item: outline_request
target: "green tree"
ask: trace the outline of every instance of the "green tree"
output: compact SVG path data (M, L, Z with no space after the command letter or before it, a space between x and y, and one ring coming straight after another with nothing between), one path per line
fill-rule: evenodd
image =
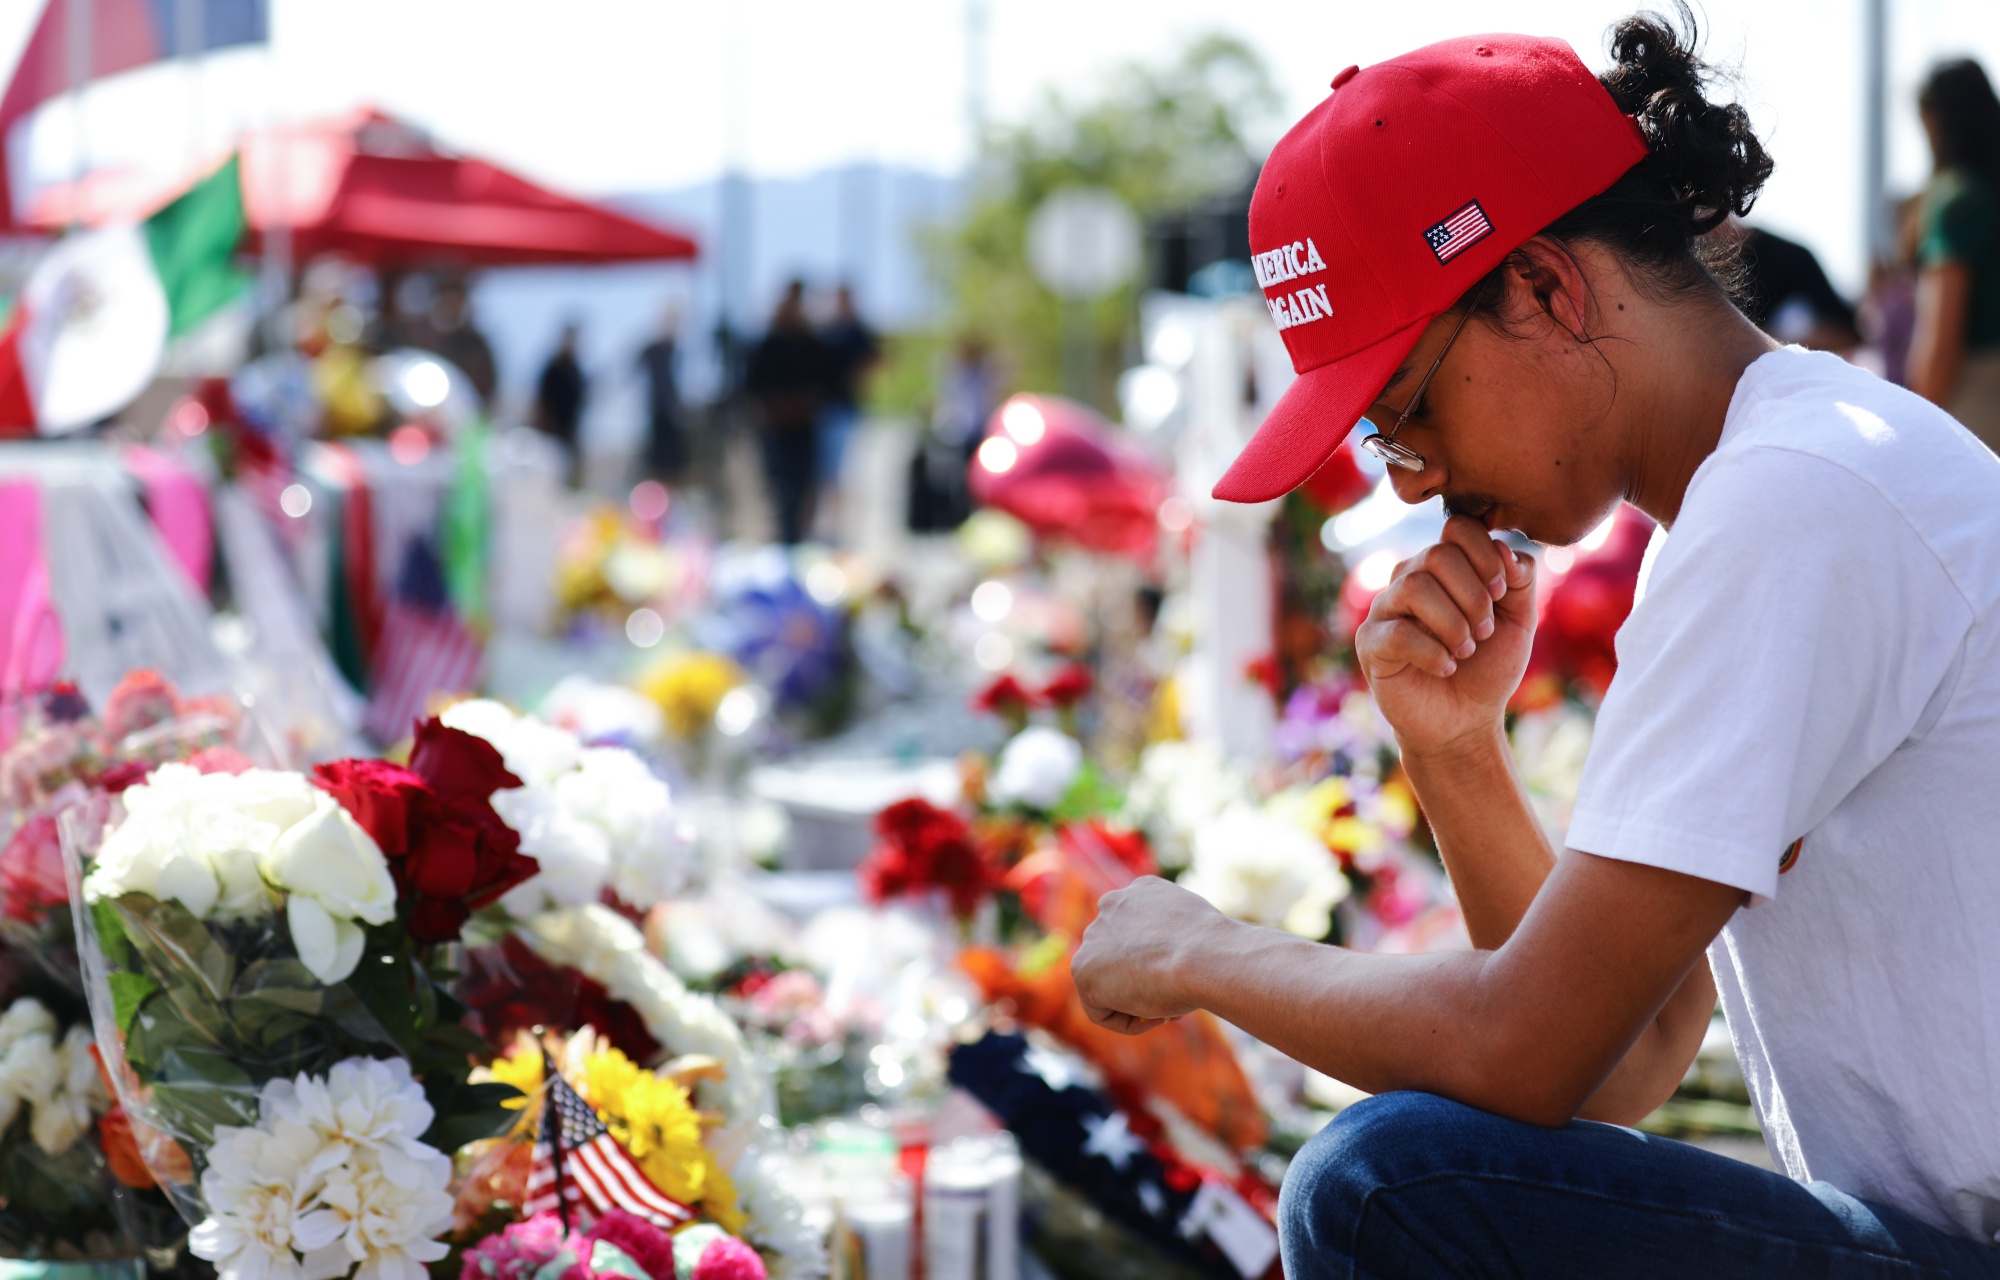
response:
M1252 138L1281 105L1267 68L1252 48L1231 36L1212 35L1197 39L1177 58L1161 66L1128 65L1106 77L1096 95L1082 99L1052 92L1023 124L995 131L987 141L972 196L962 218L933 237L927 248L948 300L946 333L981 337L996 350L1017 389L1052 391L1062 386L1062 303L1035 279L1026 261L1026 222L1041 200L1060 187L1079 183L1106 187L1129 203L1142 220L1185 209L1200 200L1245 186L1260 163ZM1133 344L1140 280L1088 306L1082 319L1096 376L1089 398L1101 408L1112 408L1116 376Z

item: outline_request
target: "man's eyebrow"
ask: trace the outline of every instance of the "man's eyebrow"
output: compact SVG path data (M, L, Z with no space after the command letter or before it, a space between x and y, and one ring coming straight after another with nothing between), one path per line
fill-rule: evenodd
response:
M1378 400L1407 379L1414 371L1414 361L1406 358L1397 368L1385 384L1377 398Z

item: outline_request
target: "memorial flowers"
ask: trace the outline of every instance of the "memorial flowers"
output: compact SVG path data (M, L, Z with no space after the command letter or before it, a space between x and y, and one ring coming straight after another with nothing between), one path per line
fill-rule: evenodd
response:
M203 1256L247 1276L415 1275L429 1256L433 1204L422 1193L444 1153L508 1127L511 1087L467 1081L480 1039L465 1026L440 944L457 941L468 908L448 895L490 899L536 872L482 792L514 782L488 743L433 721L420 727L410 768L352 759L323 766L313 776L252 768L232 775L162 764L111 804L70 814L63 832L81 871L83 947L95 1022L110 1038L105 1061L146 1166L175 1195L204 1202ZM345 1263L332 1267L326 1214L340 1220Z
M499 900L508 914L523 919L547 910L598 902L608 891L630 905L645 907L683 887L693 868L692 840L676 814L670 789L632 751L617 747L586 747L573 734L489 700L471 700L446 710L441 723L485 740L497 749L516 783L492 794L493 809L519 836L521 853L538 862L540 874L513 885Z
M425 1264L445 1257L449 1248L437 1238L450 1224L453 1201L447 1190L452 1171L449 1157L420 1139L435 1115L405 1062L357 1058L339 1062L323 1078L306 1074L267 1082L260 1092L257 1124L218 1127L200 1184L209 1215L190 1233L190 1251L215 1264L221 1280L326 1280L351 1274L358 1280L425 1280Z

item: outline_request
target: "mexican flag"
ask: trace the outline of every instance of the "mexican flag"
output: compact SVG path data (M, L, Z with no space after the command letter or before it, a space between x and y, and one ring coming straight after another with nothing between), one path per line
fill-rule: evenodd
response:
M104 227L67 235L35 266L0 334L0 437L62 434L89 426L126 406L152 382L170 341L190 331L239 295L248 280L233 260L245 226L238 159L234 158L141 224Z

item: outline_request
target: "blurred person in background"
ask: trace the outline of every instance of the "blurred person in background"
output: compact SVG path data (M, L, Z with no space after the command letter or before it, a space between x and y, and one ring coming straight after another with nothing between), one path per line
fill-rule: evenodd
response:
M1896 236L1891 256L1871 263L1868 289L1857 311L1857 318L1868 345L1880 358L1882 376L1898 385L1909 386L1908 358L1915 327L1916 309L1917 246L1921 232L1922 195L1901 198L1896 207Z
M859 316L851 286L843 282L836 291L833 316L819 333L827 353L829 371L827 396L817 428L817 464L822 524L830 529L838 520L842 473L847 449L860 418L860 408L866 376L880 358L880 342L876 333Z
M911 462L908 526L914 533L955 530L970 515L971 505L967 473L989 419L1000 401L1000 377L986 339L977 333L960 336L939 379L938 401L930 417L930 427Z
M533 424L541 431L559 441L569 450L573 476L578 463L578 435L580 420L588 389L586 377L578 359L579 325L573 321L564 324L557 348L542 368L537 382Z
M685 410L677 382L678 336L682 320L679 304L669 304L663 315L659 334L639 352L637 363L645 383L648 428L644 465L649 476L671 487L681 484L689 469L691 454Z
M827 347L806 318L804 281L794 279L787 285L765 336L751 353L745 375L745 390L757 407L765 475L781 541L790 546L803 541L811 523L818 469L815 433L831 387L831 360Z
M1919 92L1920 113L1934 159L1934 176L1923 196L1917 256L1916 316L1908 363L1909 388L1948 410L1990 447L2000 450L2000 103L1984 70L1971 59L1943 62L1932 71Z
M1805 246L1759 227L1744 226L1741 247L1743 274L1740 288L1741 308L1753 323L1781 341L1846 355L1861 343L1854 310L1832 285L1815 255Z
M497 385L496 365L490 344L472 321L465 281L447 276L436 285L432 303L424 322L413 336L413 345L437 354L464 373L478 395L482 407L490 410Z

